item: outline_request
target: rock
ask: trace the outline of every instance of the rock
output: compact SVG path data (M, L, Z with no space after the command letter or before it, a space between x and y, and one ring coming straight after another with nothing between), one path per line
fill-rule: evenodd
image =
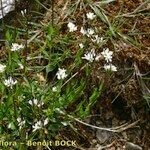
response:
M130 142L127 142L125 146L125 150L142 150L142 147L139 146Z
M111 134L107 131L97 130L96 135L96 136L98 139L100 143L104 143L105 142L110 138Z
M0 0L0 19L1 19L7 14L11 11L13 11L15 8L15 0Z

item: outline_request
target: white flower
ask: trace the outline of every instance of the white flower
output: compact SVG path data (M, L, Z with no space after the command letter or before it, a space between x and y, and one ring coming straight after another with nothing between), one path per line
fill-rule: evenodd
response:
M17 122L21 122L21 118L17 118Z
M28 103L33 106L34 105L40 107L45 104L42 102L39 103L37 99L35 97L33 100L29 100Z
M87 36L89 37L94 34L94 30L90 28L88 28L87 31Z
M114 72L117 71L117 67L111 64L107 65L105 63L104 68L106 71L109 70Z
M5 71L6 65L4 65L0 64L0 73L4 72Z
M44 126L46 126L48 124L49 120L47 117L44 121Z
M23 122L21 118L17 118L17 121L18 123L19 128L20 130L25 123L25 119Z
M67 77L66 70L67 69L62 68L64 69L59 68L57 74L56 72L57 79L60 79L58 80L63 79Z
M110 52L108 48L107 48L102 51L104 52L101 52L101 53L107 62L112 62L112 58L113 52L111 50Z
M32 100L30 100L27 102L31 105L33 105Z
M91 39L92 41L98 43L96 44L101 43L103 42L103 37L100 37L97 35L94 36L95 39Z
M18 64L20 68L20 69L24 69L24 66L20 63L18 63Z
M11 88L12 90L12 86L16 84L17 82L17 80L15 80L11 77L7 78L9 79L4 80L4 85Z
M69 22L67 26L68 26L69 30L69 32L72 32L77 30L77 27L75 26L76 25L71 22Z
M81 58L84 59L85 59L91 62L93 62L95 58L96 54L95 55L95 50L93 48L91 51L83 55L85 56Z
M32 57L28 56L27 56L26 60L29 61L27 60L32 60Z
M79 46L81 49L84 47L83 43L80 43Z
M37 105L38 104L38 100L34 98L33 101L31 100L30 99L28 103L31 105Z
M92 20L97 16L93 14L95 13L90 12L86 14L87 18L91 20Z
M25 17L25 15L27 12L27 10L25 9L21 11L22 16Z
M36 106L40 107L44 105L44 102L41 102Z
M15 130L15 127L13 123L14 122L12 122L8 124L8 128L13 130L14 128Z
M34 133L35 131L42 128L42 122L40 121L36 122L38 123L34 123L36 124L32 126L33 130Z
M43 125L41 120L36 122L35 125L32 126L33 130L34 133L35 131L42 128L44 124L45 127L48 123L50 121L48 120L50 119L46 118L43 123Z
M57 87L52 87L52 91L55 92L57 92Z
M11 51L17 51L24 48L24 46L25 45L21 44L20 45L16 43L12 43L12 46Z
M38 100L35 98L34 97L33 102L36 106L38 104Z
M83 29L85 28L81 27L80 31L83 35L87 34L87 31Z

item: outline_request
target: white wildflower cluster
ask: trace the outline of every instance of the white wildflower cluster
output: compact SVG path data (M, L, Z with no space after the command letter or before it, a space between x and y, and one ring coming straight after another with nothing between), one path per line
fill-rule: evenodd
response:
M49 120L47 117L44 121L40 121L42 120L36 122L32 127L33 128L33 132L34 132L42 128L48 124Z
M99 37L98 35L94 35L92 39L91 38L92 42L93 42L98 44L104 42L104 41L103 37Z
M20 130L21 128L22 130L22 128L25 124L25 120L24 120L19 117L17 118L17 122ZM8 124L8 128L13 130L14 128L15 130L15 126L13 122L12 122Z
M69 32L73 32L77 30L77 26L72 22L69 22L67 26L69 30ZM88 19L93 20L96 16L94 13L90 12L89 11L86 15ZM87 33L89 33L89 35L93 34L95 32L91 29L89 29L88 28ZM83 27L82 29L81 27L81 33L85 34L84 31Z
M81 26L80 32L81 34L86 35L89 37L90 37L95 33L94 29L90 28L87 29L87 30L82 27Z
M111 51L107 48L102 51L104 52L101 52L102 55L107 63L107 64L104 65L104 68L107 72L108 70L113 71L117 71L117 67L112 64L112 59L113 51Z
M0 64L0 73L4 72L5 71L6 65L4 65Z
M10 87L12 90L12 87L16 84L17 84L18 81L14 79L10 76L11 77L9 77L3 81L3 83L6 87ZM0 64L0 73L3 73L5 71L6 65ZM18 64L20 67L20 69L23 69L24 67L22 64L18 63Z
M85 29L82 27L81 26L80 32L81 34L86 35L86 36L91 38L92 42L97 43L98 44L103 42L104 41L103 37L100 37L96 34L95 33L94 29L91 28ZM95 13L90 12L86 14L87 18L91 20L92 20L97 16L93 14Z
M95 43L99 44L100 43L104 42L104 41L103 37L100 37L96 34L95 33L94 29L90 28L87 29L87 30L82 27L81 26L80 33L83 35L87 35L85 36L90 37L92 42Z
M80 32L82 35L86 35L87 37L91 38L91 41L98 44L103 42L103 37L99 37L96 33L95 35L95 30L91 28L84 29L84 27L82 27L80 28ZM82 58L83 59L84 59L90 62L93 62L94 60L98 61L101 56L99 53L98 56L95 52L95 49L93 49L89 52L86 52ZM71 22L68 23L69 32L72 32L77 30L77 26ZM92 12L88 12L86 15L87 19L92 20L97 17L96 16L93 12L92 14ZM57 78L60 79L64 78L63 77L63 75L61 77L60 74L63 74L64 71L63 69L62 71L60 70L57 74ZM79 48L83 49L84 48L84 44L83 43L79 43Z
M86 35L86 36L91 38L93 42L94 42L98 43L103 42L103 38L98 36L99 35L94 35L95 33L94 29L91 28L85 29L82 27L81 26L80 32L81 34ZM69 32L72 32L77 31L77 27L74 23L70 22L69 22L67 26L69 30ZM93 13L91 12L89 12L86 14L87 18L87 19L92 20L97 16Z
M91 51L85 53L83 57L81 58L84 59L90 62L97 61L99 61L101 57L105 57L104 58L106 62L105 66L104 64L104 69L106 70L117 71L117 68L110 62L112 62L112 58L113 52L111 51L107 48L103 50L104 51L100 53L102 54L97 54L95 53L95 49L91 49ZM95 29L89 28L86 29L83 27L80 28L80 33L85 36L89 37L93 43L100 44L98 43L103 43L104 41L103 37L102 37L95 33ZM60 69L58 70L57 75L56 73L58 79L63 79L67 76L66 74L66 70L58 68ZM70 22L68 24L69 32L73 32L77 30L77 26L74 23ZM89 11L86 15L87 19L92 20L97 17L96 16L94 13L90 12ZM84 44L83 43L79 43L79 48L83 49L84 48Z
M58 72L56 74L58 80L65 79L67 77L66 70L67 69L61 68L63 69L59 68L58 67Z
M12 44L11 51L17 51L24 48L24 45L23 44L13 43Z
M3 82L6 87L10 87L12 90L12 88L16 83L17 85L17 80L13 79L11 76L9 77L3 81ZM6 65L0 64L0 73L3 73L5 71ZM22 64L18 64L20 67L20 69L23 69L24 68Z
M9 78L4 80L4 85L11 88L12 90L13 85L17 84L17 80L16 80L11 77L9 77Z
M39 102L35 97L33 100L29 100L28 102L31 106L35 106L40 107L44 105L44 103L43 102Z

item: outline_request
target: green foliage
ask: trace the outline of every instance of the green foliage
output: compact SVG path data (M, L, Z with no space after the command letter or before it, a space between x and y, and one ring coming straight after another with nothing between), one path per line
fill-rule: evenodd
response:
M89 115L90 115L90 111L94 105L97 101L101 94L103 89L103 83L104 82L100 83L99 87L95 87L90 91L92 91L90 97L89 95L88 101L86 98L83 102L82 100L78 106L77 111L78 112L80 117L83 118Z

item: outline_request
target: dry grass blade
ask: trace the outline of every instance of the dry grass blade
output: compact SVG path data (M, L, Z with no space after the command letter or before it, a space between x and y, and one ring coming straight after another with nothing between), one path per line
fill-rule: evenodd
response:
M98 6L94 5L96 6L91 5L90 6L98 17L100 17L100 18L103 22L107 24L110 30L110 31L114 37L116 36L112 26L108 18L105 14L102 9L96 7Z
M135 122L128 125L126 124L124 124L120 126L112 128L106 128L100 127L86 123L80 120L69 115L69 117L75 120L75 121L80 123L86 126L90 127L94 129L106 131L111 132L119 133L128 129L131 128L137 124L140 120L135 121Z
M28 41L27 39L27 44L31 43L42 31L40 30L36 32L35 35L33 35Z
M68 7L67 8L69 1L67 1L62 9L61 13L62 12L62 14L60 16L60 17L63 21L65 18L65 11L66 11Z
M150 90L146 85L142 79L142 76L138 67L136 63L134 63L135 73L137 77L139 83L142 88L143 97L145 98L149 107L150 107L150 103L149 98L150 100L149 96L150 94Z
M144 2L140 5L132 12L121 15L117 16L118 17L135 17L136 13L140 12L142 8L146 6L146 5L150 3L150 0L148 0ZM146 10L148 9L150 8L146 8Z
M115 1L116 0L104 0L106 1L95 2L95 4L100 5L108 4Z

